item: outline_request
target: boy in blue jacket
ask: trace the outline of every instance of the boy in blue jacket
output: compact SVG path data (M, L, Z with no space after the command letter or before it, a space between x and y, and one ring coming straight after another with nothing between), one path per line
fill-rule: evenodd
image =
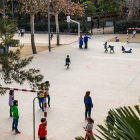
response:
M87 46L88 38L92 39L86 35L84 37L85 49L87 49L87 47L88 45Z

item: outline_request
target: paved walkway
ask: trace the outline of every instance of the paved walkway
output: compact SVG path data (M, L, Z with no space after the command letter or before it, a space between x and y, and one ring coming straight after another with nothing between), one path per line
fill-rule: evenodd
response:
M60 33L60 44L69 44L74 42L78 40L79 36L78 38L78 35L61 35ZM41 44L39 45L43 44L41 45L48 44L48 35L47 33L45 34L35 34L35 43L37 44ZM19 37L18 34L15 34L14 38L20 40L20 43L23 44L30 44L31 40L31 34L29 33L25 33L24 37ZM57 37L55 33L54 36L52 40L51 39L51 44L56 44L56 37Z
M104 53L104 49L103 45L105 41L114 36L112 35L99 35L97 36L92 36L92 38L89 42L89 47L86 51L85 49L80 50L78 47L78 42L68 45L62 46L52 49L51 54L47 51L40 53L36 54L34 61L26 68L30 68L32 67L40 69L42 74L45 76L44 81L49 80L51 84L50 90L51 102L51 106L48 110L48 138L54 140L74 140L74 137L79 136L84 136L85 132L82 127L86 125L86 121L84 119L84 109L85 111L83 100L86 91L89 90L91 91L91 96L93 100L94 107L91 116L95 120L94 129L94 133L99 134L96 130L98 124L102 124L107 115L108 110L111 108L117 108L117 107L130 105L131 106L138 104L138 100L140 97L140 90L139 86L140 80L140 51L139 44L128 44L119 42L107 43L115 46L115 54ZM33 132L33 116L32 105L33 99L36 95L35 93L19 92L15 92L15 99L19 99L19 130L21 131L21 135L14 135L11 129L12 120L9 116L8 95L8 91L5 95L0 97L0 109L1 113L0 118L0 140L8 140L12 139L17 140L32 140ZM40 123L40 118L43 117L43 112L39 108L37 99L35 108L36 114L36 138L37 134L38 127ZM72 64L68 70L64 66L65 58L68 53L71 59ZM133 52L132 54L123 54L121 51L121 47L123 44L127 51L131 47ZM6 86L16 87L29 88L28 82L23 85L19 86L18 84L14 83Z

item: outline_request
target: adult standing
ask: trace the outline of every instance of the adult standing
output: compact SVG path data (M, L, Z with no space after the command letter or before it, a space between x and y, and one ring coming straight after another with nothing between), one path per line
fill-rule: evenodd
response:
M10 117L12 117L12 110L11 110L13 105L15 104L13 104L14 98L14 90L10 90L9 93L9 100L10 112Z
M12 130L14 130L16 131L14 132L18 134L22 132L18 131L18 121L19 117L18 106L17 108L18 104L18 101L16 100L14 100L13 104L14 102L14 104L12 108L13 118Z
M89 37L85 34L84 38L85 48L86 50L88 46L88 38L91 38Z
M89 118L91 115L91 108L93 108L92 98L90 96L90 91L87 91L84 98L85 108L85 121L87 118L87 113Z
M80 35L79 40L79 48L82 49L83 41L82 35Z

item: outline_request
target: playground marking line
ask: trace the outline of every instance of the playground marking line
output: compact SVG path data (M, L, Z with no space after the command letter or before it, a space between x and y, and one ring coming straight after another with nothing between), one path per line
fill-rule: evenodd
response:
M106 102L110 103L115 104L126 106L130 106L122 103L120 103L108 100L104 100L96 99L91 99L99 102ZM51 94L51 96L58 97L71 98L76 99L80 99L80 100L84 98L80 97L76 97L70 96L59 95ZM31 94L35 94L31 92L26 92L24 93Z
M18 134L5 132L0 132L2 134L15 135L23 137L26 137L33 138L33 136L30 136ZM34 138L38 139L38 137L36 137ZM51 140L53 139L49 139L47 140Z
M140 71L129 84L126 88L127 90L128 88L135 80L139 75L140 73Z

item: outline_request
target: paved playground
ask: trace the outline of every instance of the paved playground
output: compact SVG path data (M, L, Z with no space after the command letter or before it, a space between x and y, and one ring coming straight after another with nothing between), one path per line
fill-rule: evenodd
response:
M86 124L84 113L85 109L83 101L84 97L86 91L91 91L91 96L93 100L94 107L93 107L91 116L95 122L93 132L98 135L97 128L97 124L102 124L107 115L108 110L114 108L122 106L132 106L136 104L139 104L138 100L140 99L140 85L139 87L140 79L140 48L138 43L132 43L128 44L125 42L108 42L108 45L113 45L115 53L105 53L103 45L105 41L117 35L94 35L89 41L88 50L82 49L80 50L77 42L67 45L60 46L53 49L51 53L48 52L48 50L37 54L34 59L32 63L27 67L30 68L32 67L40 69L42 74L45 76L44 81L49 80L51 85L50 87L51 107L47 108L48 116L47 134L48 139L57 140L73 140L77 136L85 136L85 132L83 128ZM22 92L15 92L15 97L19 102L19 125L18 127L21 132L21 135L14 135L14 132L10 129L12 129L12 119L9 115L8 96L8 90L6 94L0 97L0 109L1 113L0 118L0 140L33 140L33 100L36 96L36 93ZM40 123L40 118L42 118L44 114L40 109L38 105L38 100L36 100L35 108L36 114L36 139L38 139L37 136L38 127ZM71 61L70 69L66 69L64 66L67 53L70 55ZM6 85L12 87L29 88L28 82L20 86L16 82L11 85ZM121 53L121 47L123 45L127 51L132 47L132 54Z

